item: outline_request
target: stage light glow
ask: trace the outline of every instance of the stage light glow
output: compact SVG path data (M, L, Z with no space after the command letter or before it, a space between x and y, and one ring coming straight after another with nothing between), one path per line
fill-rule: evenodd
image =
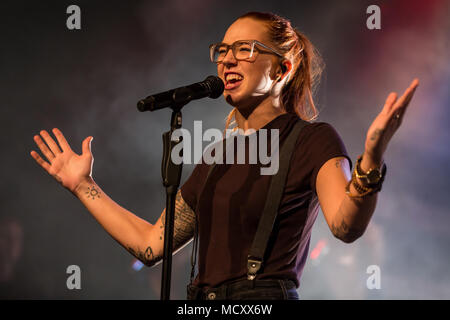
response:
M136 259L135 259L133 263L132 262L132 266L133 270L138 271L139 271L143 268L144 264L140 261Z
M319 241L318 242L315 247L311 252L310 256L312 260L313 260L317 259L320 255L322 251L325 247L326 245L326 241L323 239Z

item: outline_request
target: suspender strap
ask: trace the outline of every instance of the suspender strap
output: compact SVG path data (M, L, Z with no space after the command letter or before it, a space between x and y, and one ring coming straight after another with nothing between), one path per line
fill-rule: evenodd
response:
M196 213L197 207L198 207L199 199L202 194L204 190L209 177L214 168L216 164L214 163L212 164L211 164L209 168L205 179L197 200L196 209L194 212L195 214L195 224L194 229L193 244L191 256L191 268L190 283L192 284L194 278L195 272L195 268L197 256L198 244L198 217Z
M279 169L276 175L272 176L271 182L266 199L265 206L257 228L256 234L254 238L253 243L248 255L247 266L248 271L247 275L249 280L255 279L257 273L261 268L265 251L270 237L284 190L291 157L295 147L298 136L300 131L308 122L300 119L294 126L283 145L279 157ZM272 150L272 156L274 150Z

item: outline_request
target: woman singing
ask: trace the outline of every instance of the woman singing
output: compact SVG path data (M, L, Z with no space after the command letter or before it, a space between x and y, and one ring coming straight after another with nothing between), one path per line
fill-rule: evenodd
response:
M383 108L368 129L363 152L353 165L339 135L329 123L314 121L318 114L313 101L313 92L321 73L322 64L317 52L307 37L293 27L287 19L270 13L251 12L242 16L232 23L221 41L210 46L211 61L217 65L217 74L225 83L224 98L233 108L226 122L226 128L235 123L235 128L244 130L253 129L258 138L262 130L278 129L280 150L289 139L294 139L280 200L276 202L274 222L259 267L255 269L249 253L252 248L262 214L273 199L269 194L273 176L260 174L261 163L225 164L209 165L201 161L177 194L174 227L174 250L180 249L193 238L198 239L198 273L188 286L188 299L298 299L297 290L308 253L311 231L320 206L333 235L346 243L351 243L363 235L373 214L386 171L383 156L392 137L401 124L404 114L418 84L416 78L400 98L394 93L389 94ZM107 196L92 178L93 156L91 150L92 136L83 141L81 155L74 154L61 131L55 128L53 132L57 142L44 130L33 138L47 161L33 150L30 155L63 186L76 195L94 217L115 240L146 265L151 266L161 260L163 253L165 210L155 224L151 224L123 208Z

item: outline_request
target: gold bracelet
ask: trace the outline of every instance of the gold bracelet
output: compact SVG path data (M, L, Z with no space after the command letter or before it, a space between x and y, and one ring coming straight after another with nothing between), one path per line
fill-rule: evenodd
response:
M386 171L386 167L387 166L383 165L383 174L382 178L377 185L369 186L371 185L363 185L359 184L356 178L357 178L358 174L358 167L359 163L361 160L362 156L359 156L358 159L357 164L354 168L352 173L352 177L351 179L346 186L345 190L347 195L352 198L362 198L366 196L371 195L377 192L381 191L382 184L384 179L384 175ZM358 194L354 195L350 193L350 185L353 184L354 188L357 190Z
M353 180L354 179L350 180L346 186L346 194L351 198L362 198L366 196L370 195L376 192L376 189L370 189L363 193L362 193L355 195L351 194L350 189L350 184L351 184Z
M345 190L347 195L351 198L362 198L366 196L371 195L381 190L381 186L372 188L364 187L358 184L356 180L356 176L354 171L351 179L346 186ZM350 191L350 186L352 183L359 194L355 195L351 194Z
M383 162L380 168L374 168L370 169L366 172L363 172L360 167L360 166L362 159L362 155L359 155L354 168L354 172L356 176L364 186L375 187L375 189L378 185L382 184L385 176L386 170L386 164ZM369 182L373 180L377 182Z
M356 190L361 194L366 192L370 190L372 189L359 184L357 181L356 177L355 172L353 172L352 179L353 185Z

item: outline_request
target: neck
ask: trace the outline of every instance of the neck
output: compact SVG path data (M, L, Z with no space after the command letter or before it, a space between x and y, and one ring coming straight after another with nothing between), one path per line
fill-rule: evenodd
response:
M263 127L268 123L280 115L286 113L285 111L278 107L274 106L271 100L267 99L260 104L248 115L243 115L237 107L235 117L238 128L245 130L251 129L258 130Z

